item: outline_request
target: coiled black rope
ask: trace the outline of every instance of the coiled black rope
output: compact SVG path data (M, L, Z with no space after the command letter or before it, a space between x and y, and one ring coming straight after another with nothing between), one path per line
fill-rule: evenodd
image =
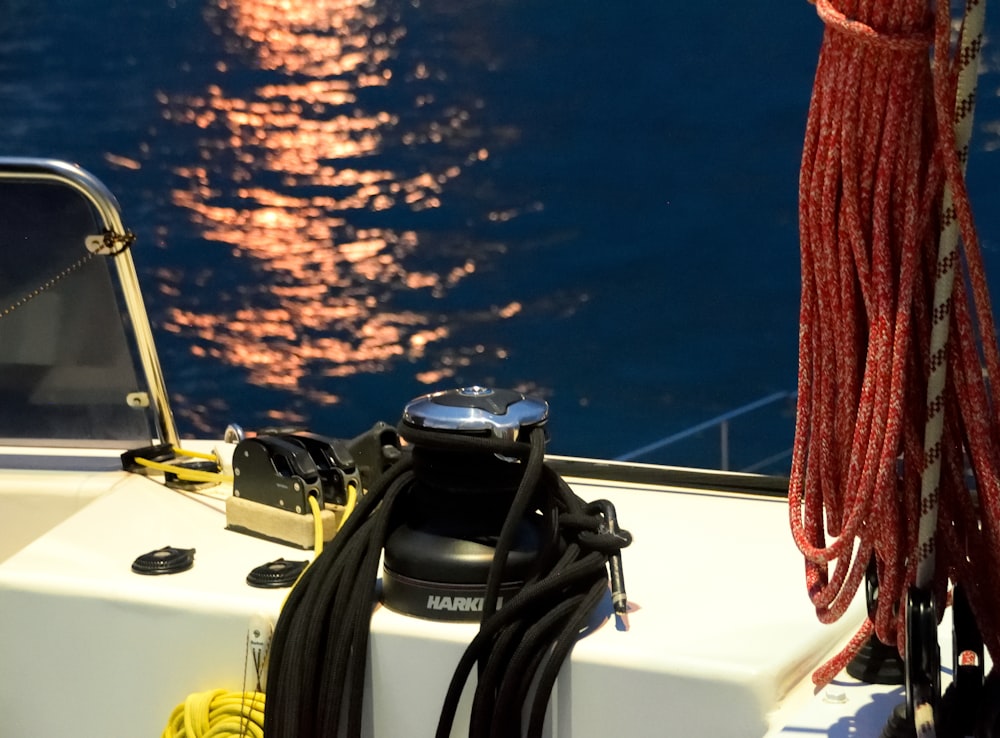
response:
M524 736L541 736L548 701L558 673L581 633L596 624L601 603L609 600L607 562L632 540L607 519L608 503L586 503L544 461L545 429L532 427L526 442L420 429L401 424L398 431L416 450L443 451L458 455L500 455L523 469L497 542L486 586L480 630L462 656L445 695L436 735L445 738L451 733L459 700L473 667L478 675L469 728L469 738L503 738L522 735L522 707L529 707ZM270 654L264 730L268 738L311 738L315 736L360 736L371 612L377 603L376 582L382 548L398 517L396 503L406 497L418 473L433 473L416 465L409 449L362 499L344 527L307 570L289 596L276 625ZM520 520L535 509L554 520L555 535L538 557L537 570L518 593L496 608L505 566Z

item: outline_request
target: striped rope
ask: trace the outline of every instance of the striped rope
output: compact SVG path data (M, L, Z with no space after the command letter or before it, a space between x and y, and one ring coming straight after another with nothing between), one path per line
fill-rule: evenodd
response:
M937 527L941 469L941 446L944 436L945 395L948 364L948 348L955 277L960 258L958 248L960 231L952 184L949 180L945 183L941 212L941 231L935 275L929 357L930 373L927 388L927 413L921 493L920 516L917 544L917 570L915 583L924 590L931 586L935 570L935 532ZM968 159L978 80L978 72L986 5L985 0L967 0L957 60L958 80L954 111L955 148L963 177Z

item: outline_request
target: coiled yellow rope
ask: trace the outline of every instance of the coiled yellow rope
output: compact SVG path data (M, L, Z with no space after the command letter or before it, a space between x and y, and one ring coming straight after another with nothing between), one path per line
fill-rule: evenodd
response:
M193 693L174 709L160 738L232 738L250 736L254 738L263 738L264 707L265 695L260 692L232 692L222 689Z

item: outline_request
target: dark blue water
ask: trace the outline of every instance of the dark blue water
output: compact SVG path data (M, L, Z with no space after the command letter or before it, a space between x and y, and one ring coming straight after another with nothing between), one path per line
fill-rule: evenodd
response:
M401 1L149 0L138 2L0 0L0 153L73 159L103 179L119 196L128 226L140 236L135 254L182 433L218 433L231 421L250 427L279 422L303 423L331 435L354 435L379 418L394 422L407 399L427 391L475 382L531 390L551 402L553 452L613 457L775 391L795 389L798 303L797 168L822 26L808 2L635 3L417 0ZM988 45L970 177L987 254L997 251L1000 225L995 209L1000 128L998 56ZM785 402L732 426L733 467L789 447L793 420ZM717 437L709 434L656 457L674 463L717 464Z

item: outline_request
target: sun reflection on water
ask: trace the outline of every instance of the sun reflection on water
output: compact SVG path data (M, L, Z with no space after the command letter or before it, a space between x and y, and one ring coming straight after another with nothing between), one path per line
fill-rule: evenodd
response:
M172 124L198 128L199 161L175 169L179 185L171 194L173 204L185 212L206 246L223 248L217 263L247 276L251 284L236 288L216 285L220 275L190 274L182 267L158 270L161 292L186 299L172 299L162 328L183 337L193 355L241 369L253 385L285 390L312 403L333 404L340 399L327 379L384 371L390 362L423 359L431 347L449 338L451 329L437 313L393 306L396 295L417 289L437 298L477 271L477 254L458 254L438 272L407 267L407 256L425 247L417 229L397 226L406 215L439 208L447 184L490 156L486 148L465 130L471 113L454 105L442 107L440 120L410 131L399 120L404 111L379 109L371 90L431 78L432 72L424 62L399 70L397 48L407 33L398 20L368 1L216 0L205 16L226 47L231 61L220 65L229 83L211 84L200 95L159 95L163 118ZM416 372L417 380L430 384L444 380L486 347L447 350ZM436 146L435 156L423 157L416 171L403 171L383 156L388 141L405 147ZM185 419L201 431L208 408L191 407ZM494 309L491 320L517 315L521 306L516 302ZM213 313L197 298L197 287L216 291ZM432 105L435 95L415 87L413 106ZM275 421L296 421L297 414L271 411ZM488 349L502 359L503 348ZM238 80L265 80L259 85Z

